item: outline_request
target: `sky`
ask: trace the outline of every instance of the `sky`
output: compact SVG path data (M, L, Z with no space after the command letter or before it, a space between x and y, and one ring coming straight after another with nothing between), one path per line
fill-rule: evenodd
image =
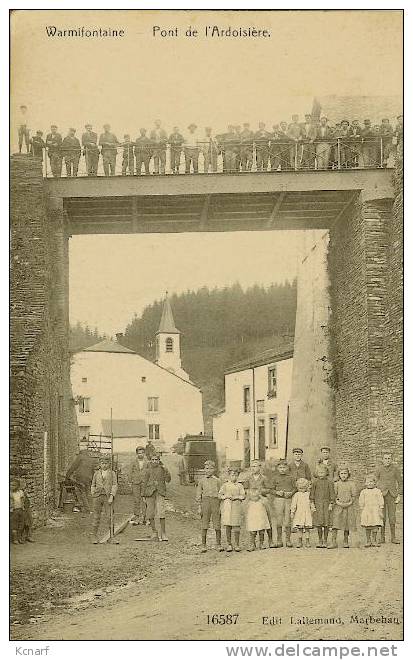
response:
M11 126L13 146L15 139L14 110L23 102L29 107L30 127L46 129L55 122L64 134L72 124L81 134L84 124L90 121L99 133L103 124L109 122L118 137L127 132L137 136L140 125L150 128L158 117L168 131L175 125L183 129L194 120L200 128L209 124L219 133L229 123L250 122L253 129L261 120L269 125L310 110L314 96L400 95L402 87L402 13L398 11L185 11L23 10L12 13ZM247 233L72 237L70 241L70 317L111 334L124 329L125 324L147 304L164 295L165 290L178 292L203 286L226 286L238 280L243 286L294 279L303 238L296 232ZM205 24L223 27L253 27L269 29L271 37L258 39L185 37L185 30L192 25L203 35ZM124 39L49 38L45 27L52 25L64 30L80 26L125 29ZM153 25L168 29L178 28L180 37L153 37Z

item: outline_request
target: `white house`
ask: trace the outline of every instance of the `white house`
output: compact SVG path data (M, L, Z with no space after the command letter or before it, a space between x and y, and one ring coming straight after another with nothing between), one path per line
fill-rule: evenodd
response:
M169 301L166 297L156 341L156 363L148 360L117 342L105 340L76 353L73 357L71 372L72 387L77 406L77 416L81 438L110 434L110 419L112 410L112 429L118 450L130 451L130 445L150 439L161 448L170 448L181 435L203 433L202 393L190 380L188 374L181 368L180 333L175 325Z
M243 361L225 372L225 410L217 414L213 420L213 435L219 455L228 462L239 462L243 467L248 465L250 460L256 458L261 460L278 459L286 456L288 431L288 409L291 392L293 357L292 347L281 351L268 350L247 361Z

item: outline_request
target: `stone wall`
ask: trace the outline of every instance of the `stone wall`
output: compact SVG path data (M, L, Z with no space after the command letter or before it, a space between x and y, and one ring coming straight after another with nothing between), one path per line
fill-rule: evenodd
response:
M335 408L337 439L337 456L340 462L348 464L359 481L377 463L383 448L383 421L385 328L388 285L391 274L388 258L388 233L391 222L392 200L384 199L363 202L360 195L344 217L340 218L330 232L329 267L331 286L332 315L330 324L331 358L333 365L333 384L336 391Z
M41 169L37 160L24 155L11 158L11 280L10 291L11 351L10 358L11 378L10 425L11 473L24 478L32 504L35 524L43 523L51 508L57 504L58 474L65 469L77 448L78 433L69 377L68 330L67 318L68 300L67 238L65 230L63 212L58 210L47 214Z

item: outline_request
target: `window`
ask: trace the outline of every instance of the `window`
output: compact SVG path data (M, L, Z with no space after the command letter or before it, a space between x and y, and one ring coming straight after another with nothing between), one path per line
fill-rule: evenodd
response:
M160 438L160 425L158 424L149 424L149 439L152 440L159 440Z
M159 398L157 397L148 397L148 411L151 412L158 412L159 410Z
M271 397L276 397L277 395L277 370L276 366L273 366L268 368L268 396Z
M79 413L86 413L90 412L90 398L86 397L80 397L79 402Z
M173 352L173 338L171 337L167 337L166 340L166 352Z
M247 413L251 412L251 395L250 386L245 386L243 392L243 407L244 413Z
M278 431L277 416L271 416L269 419L269 438L270 448L274 448L278 447Z
M82 377L82 383L87 383L87 377Z
M257 413L263 413L264 411L264 400L257 400L256 405L256 409Z
M141 377L141 382L144 383L146 382L146 377L144 376Z

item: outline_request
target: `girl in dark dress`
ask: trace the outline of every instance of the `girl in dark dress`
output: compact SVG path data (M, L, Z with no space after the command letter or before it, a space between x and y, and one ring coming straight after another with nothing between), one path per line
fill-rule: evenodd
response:
M318 535L318 541L317 548L326 548L328 539L329 528L331 524L331 513L335 499L334 483L328 479L328 470L325 465L321 464L316 467L315 479L312 484L310 494L310 498L313 514L313 526L317 527Z

